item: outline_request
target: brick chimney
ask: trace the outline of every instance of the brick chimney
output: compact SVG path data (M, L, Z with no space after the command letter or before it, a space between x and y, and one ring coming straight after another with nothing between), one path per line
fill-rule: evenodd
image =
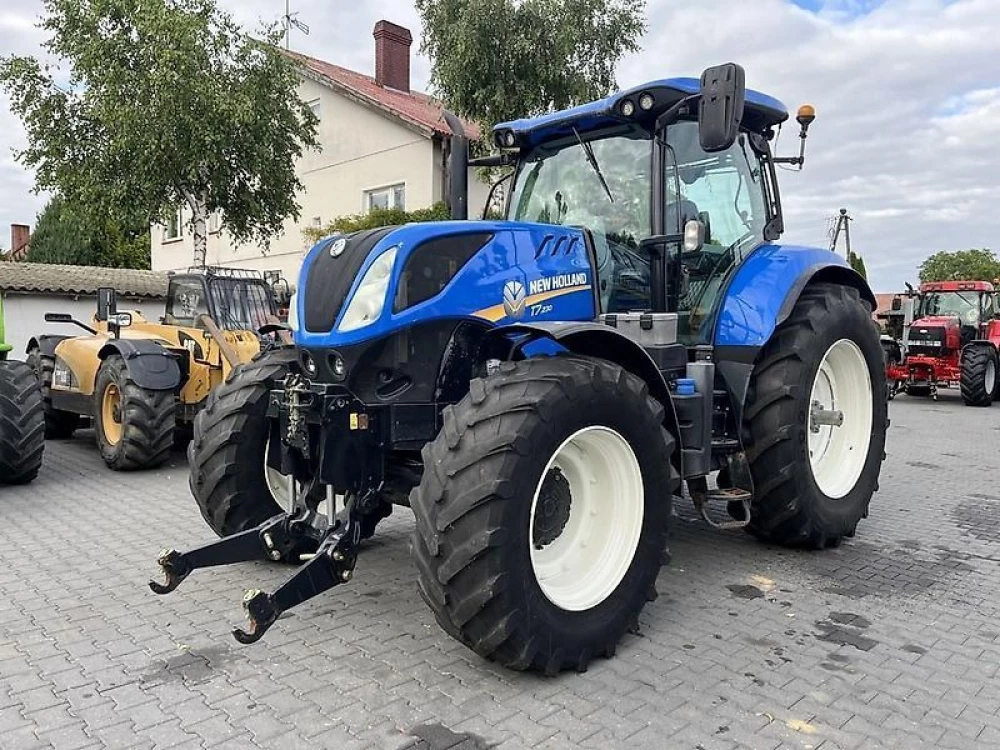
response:
M28 225L14 224L10 224L11 236L10 259L14 261L22 260L27 254L29 248L30 238L30 228Z
M381 20L374 26L375 50L375 81L380 86L394 89L410 93L410 63L409 50L412 43L410 30L385 20Z

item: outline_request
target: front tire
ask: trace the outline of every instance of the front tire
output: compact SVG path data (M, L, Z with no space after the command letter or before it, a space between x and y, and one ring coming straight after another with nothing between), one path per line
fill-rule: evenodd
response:
M213 390L195 420L192 440L187 447L190 470L189 485L203 517L216 534L223 537L255 527L288 508L283 507L284 498L278 492L279 477L269 473L266 463L269 435L269 422L266 414L269 391L285 377L296 358L295 349L283 348L270 351L234 369L227 381Z
M518 670L542 669L551 674L567 668L585 669L592 655L611 655L626 630L636 628L639 611L653 598L678 476L671 463L675 441L662 427L664 410L639 379L609 361L561 355L503 364L498 375L472 381L469 394L457 405L445 409L443 430L423 450L424 474L410 501L417 521L410 548L418 568L419 590L444 630L482 656Z
M985 344L970 344L963 350L961 360L960 387L964 403L969 406L982 407L988 407L992 405L997 388L997 378L998 370L996 354L992 346Z
M172 390L165 391L144 389L134 382L123 358L117 355L110 355L102 363L96 378L93 410L97 443L106 465L115 471L126 471L155 468L168 460L173 443L175 420L176 399Z
M866 515L871 498L877 488L888 423L884 356L867 307L853 288L830 284L813 284L802 293L789 318L779 326L761 352L751 378L744 418L749 437L747 448L755 491L748 530L760 539L777 544L818 548L837 546L843 537L852 535L859 521ZM841 411L844 422L839 426L823 423L823 410Z
M32 368L22 362L0 360L0 484L25 484L35 479L41 466L44 447L44 413L40 387Z

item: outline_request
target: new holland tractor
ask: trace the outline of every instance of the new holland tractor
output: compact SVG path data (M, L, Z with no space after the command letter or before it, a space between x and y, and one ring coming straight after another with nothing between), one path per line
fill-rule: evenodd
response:
M26 484L36 478L41 466L44 448L44 421L41 390L32 370L26 363L7 359L12 347L5 342L3 299L0 294L0 484Z
M910 396L937 398L938 389L958 385L965 405L987 407L1000 397L1000 380L998 376L1000 344L1000 307L993 284L985 281L945 281L920 284L914 320L905 328L902 344L891 342L886 345L887 373L890 400L900 391Z
M766 542L824 549L854 534L878 484L887 424L884 366L869 287L840 257L826 250L778 244L783 228L775 165L801 165L803 156L775 158L769 146L788 113L778 100L745 88L743 68L730 64L708 69L701 77L658 80L573 109L497 125L493 135L502 155L472 162L515 167L505 220L413 224L329 237L314 245L304 262L290 324L295 346L274 350L237 369L198 416L189 452L191 489L207 523L222 538L188 552L165 550L158 559L166 582L150 581L157 594L172 591L195 569L256 559L305 562L274 594L251 589L242 600L251 627L233 631L240 643L255 642L290 608L352 578L363 541L396 504L409 505L416 519L411 545L420 593L444 630L479 654L515 669L585 669L591 657L610 654L655 592L673 509L683 479L699 512L716 526L742 526ZM452 215L463 219L468 146L452 124ZM805 106L798 115L803 139L815 113ZM719 521L714 502L727 507L733 520ZM708 476L720 472L720 489L709 489Z
M250 361L261 349L262 335L259 331L277 323L275 303L271 287L258 272L208 267L169 276L165 316L158 321L147 321L138 311L118 311L114 289L99 289L97 312L91 326L75 320L69 314L47 313L47 322L71 323L87 331L81 337L41 335L28 342L28 358L42 385L45 408L45 435L51 439L67 439L86 421L91 420L102 459L113 470L151 469L165 462L175 442L183 442L199 409L203 406L211 390L223 382L235 366Z

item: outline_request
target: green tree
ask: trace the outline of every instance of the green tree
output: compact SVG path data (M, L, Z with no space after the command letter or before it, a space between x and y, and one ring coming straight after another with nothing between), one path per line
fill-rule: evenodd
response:
M867 280L867 270L863 258L858 254L852 251L851 251L847 259L850 266L863 278Z
M303 234L308 241L315 242L326 236L337 233L348 233L387 226L394 226L410 223L447 220L451 217L446 203L439 202L427 208L408 212L397 208L374 208L366 213L343 216L335 219L323 227L315 228L311 227L303 230Z
M423 37L422 49L432 60L431 83L449 106L460 115L478 122L485 131L499 120L535 115L605 96L616 88L615 67L624 54L638 50L638 41L645 29L645 0L416 0L416 7L422 19Z
M61 196L54 196L46 205L38 217L27 257L28 262L135 268L150 268L150 233L148 224L139 224L123 229L120 223L108 217L97 221L85 212L75 212Z
M57 190L65 199L94 218L129 214L127 225L162 220L183 204L190 208L196 265L204 264L207 218L219 210L223 224L237 242L267 242L287 217L300 215L294 194L302 187L294 172L294 160L315 144L316 118L297 95L298 76L291 61L274 44L278 36L270 29L261 41L250 38L211 0L44 0L45 13L40 26L51 34L45 49L68 66L68 82L60 86L67 72L47 68L31 57L0 57L0 81L27 130L28 146L17 157L36 171L38 187Z
M921 282L956 280L978 280L991 281L1000 278L1000 262L995 253L986 248L954 251L944 251L933 254L922 263L919 269L919 278Z

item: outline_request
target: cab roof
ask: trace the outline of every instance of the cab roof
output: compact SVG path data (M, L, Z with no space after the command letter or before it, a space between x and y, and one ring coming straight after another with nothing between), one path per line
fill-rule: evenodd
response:
M531 147L554 138L572 135L574 128L581 133L634 122L651 127L657 116L685 97L700 92L700 82L698 78L681 77L657 80L616 93L605 98L554 113L496 124L493 129L495 136L512 130L518 147ZM757 91L746 88L743 126L752 131L763 131L788 119L788 110L781 101ZM642 110L638 104L639 97L646 92L653 96L654 104L650 110ZM621 112L622 103L630 99L635 109L633 116L627 116Z
M920 292L974 291L989 292L994 291L994 285L986 281L944 281L942 282L925 282L920 285Z

